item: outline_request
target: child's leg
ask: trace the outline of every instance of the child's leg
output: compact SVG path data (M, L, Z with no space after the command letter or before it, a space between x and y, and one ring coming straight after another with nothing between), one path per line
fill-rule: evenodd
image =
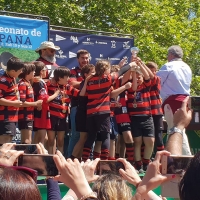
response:
M57 148L63 155L64 149L64 143L65 131L57 131Z
M151 117L147 117L143 122L143 130L142 128L143 141L145 146L144 150L143 163L143 170L145 170L145 172L150 161L151 156L152 156L154 144L155 139L154 134L154 127L153 118Z
M48 153L50 154L54 154L55 153L53 149L54 149L55 142L55 138L56 132L52 130L48 130L47 132L48 136Z
M46 134L46 129L37 129L39 130L35 131L34 136L33 143L36 144L40 142L44 145L45 138Z
M21 131L20 129L21 135L21 143L24 144L31 144L32 142L32 130L26 129L22 129Z
M24 144L31 144L32 142L32 133L33 125L33 121L25 121L21 122L22 121L18 122L18 127L21 133L21 143Z
M85 143L87 139L88 134L86 133L88 132L80 132L80 136L79 140L76 144L73 150L72 157L73 158L81 158L82 156L83 148Z

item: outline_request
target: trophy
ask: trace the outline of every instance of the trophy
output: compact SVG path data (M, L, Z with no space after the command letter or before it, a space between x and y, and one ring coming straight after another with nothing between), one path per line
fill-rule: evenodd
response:
M137 57L138 51L139 53L139 48L135 47L133 47L132 46L131 51L133 57Z

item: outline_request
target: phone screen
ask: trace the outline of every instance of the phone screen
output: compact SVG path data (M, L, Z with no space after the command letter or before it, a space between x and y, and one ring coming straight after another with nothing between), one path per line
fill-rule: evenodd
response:
M192 110L193 108L193 111L200 111L200 97L198 96L191 96L189 102L189 106Z
M181 174L185 172L190 162L193 157L194 156L171 156L167 157L167 174Z
M58 171L54 161L53 159L53 155L49 155L33 154L25 154L20 156L19 155L18 162L18 166L22 166L30 168L35 170L38 172L38 176L54 176L58 175Z
M17 144L14 146L14 150L20 151L24 151L24 153L29 154L36 154L37 152L37 146L34 144Z
M119 171L120 167L121 168L125 170L125 168L122 162L116 161L99 161L98 165L97 166L97 175L101 175L106 174L113 173L120 176Z

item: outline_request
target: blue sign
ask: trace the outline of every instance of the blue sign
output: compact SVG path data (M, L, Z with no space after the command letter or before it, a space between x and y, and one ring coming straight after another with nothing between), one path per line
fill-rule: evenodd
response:
M6 16L0 16L0 47L9 48L15 48L27 50L34 50L40 46L41 42L48 40L48 21L40 20L25 18L14 17Z
M110 60L111 64L118 64L122 58L127 57L130 62L131 53L130 49L134 44L133 38L128 38L114 37L98 35L86 34L82 33L68 32L54 30L50 30L50 39L55 45L60 47L60 50L56 52L56 59L57 59L56 63L60 66L65 66L69 68L72 68L78 65L77 60L76 54L78 50L83 49L87 50L91 55L91 62L89 63L95 64L99 60L106 59Z

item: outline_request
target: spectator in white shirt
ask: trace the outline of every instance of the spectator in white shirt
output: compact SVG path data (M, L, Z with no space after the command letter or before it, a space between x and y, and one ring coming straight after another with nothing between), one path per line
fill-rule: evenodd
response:
M158 75L161 79L161 90L160 94L163 102L162 106L164 111L164 105L169 104L172 110L173 114L181 107L183 101L186 97L190 95L190 87L192 79L192 72L190 68L186 63L182 61L183 53L183 51L181 47L177 45L174 45L168 48L168 62L162 66L160 70L157 73L157 77ZM183 142L183 154L187 155L191 154L187 138ZM171 128L173 127L169 127L167 128Z

